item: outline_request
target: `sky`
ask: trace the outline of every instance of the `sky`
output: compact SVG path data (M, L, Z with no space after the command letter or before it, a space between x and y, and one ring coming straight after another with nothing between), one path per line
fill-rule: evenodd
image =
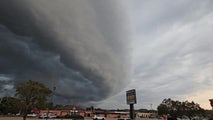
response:
M2 94L12 94L14 91L14 84L32 79L42 82L50 88L56 86L54 93L54 102L67 104L90 105L107 109L115 109L130 108L126 103L126 91L130 89L136 89L137 101L134 108L151 109L156 109L159 104L166 98L182 101L193 101L199 104L206 109L211 109L210 105L208 100L212 98L213 84L213 58L211 54L213 51L212 30L213 32L213 0L180 0L176 1L166 0L162 1L152 0L120 0L116 1L112 0L105 1L63 0L45 0L22 0L18 2L11 0L3 1L0 4L0 89Z
M213 51L213 40L212 42L213 34L212 35L213 27L213 1L207 0L202 1L200 0L180 0L176 1L166 0L162 1L152 0L134 0L128 3L129 10L129 14L133 28L134 39L132 47L133 51L133 69L132 82L127 86L123 92L103 102L103 106L107 105L119 108L120 105L124 108L128 108L125 98L125 91L131 89L136 89L137 99L138 103L134 105L137 108L154 109L166 98L170 98L174 100L185 101L193 101L199 104L202 108L211 109L209 102L209 99L213 97L213 59L212 55ZM123 103L116 102L123 100ZM110 104L112 102L114 106Z
M121 91L130 81L131 72L130 65L130 49L129 45L130 41L129 27L127 27L127 16L120 2L114 2L114 0L105 1L63 0L23 0L19 1L9 0L2 0L0 3L0 84L0 94L1 96L14 94L16 83L24 82L31 80L41 82L52 90L55 86L57 89L53 91L55 104L74 104L84 106L96 105L95 102L103 100Z

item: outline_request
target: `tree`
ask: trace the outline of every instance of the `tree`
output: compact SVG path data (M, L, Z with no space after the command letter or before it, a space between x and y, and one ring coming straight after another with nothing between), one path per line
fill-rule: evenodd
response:
M47 98L50 97L50 96L52 92L49 88L45 87L44 85L40 83L35 81L29 80L28 82L24 83L18 83L16 86L16 96L19 98L21 107L21 113L23 116L23 120L26 120L26 117L27 115L33 107L37 107L42 106L46 104L47 104Z
M190 118L195 115L203 115L204 111L204 109L202 109L199 105L199 104L192 102L194 101L190 102L186 101L184 103L185 108L184 106L185 110L186 111L184 111L186 116L188 116Z
M199 106L200 105L193 102L194 101L190 102L186 101L182 102L178 101L175 101L169 98L168 99L164 99L160 105L159 105L157 109L158 109L158 113L159 115L168 114L172 116L172 117L183 116L188 116L191 120L191 116L192 117L196 115L202 115L204 113L204 109L203 109Z
M11 114L17 114L19 111L19 105L20 101L17 99L13 97L3 97L2 99L1 97L0 112L0 113L6 115L10 113Z

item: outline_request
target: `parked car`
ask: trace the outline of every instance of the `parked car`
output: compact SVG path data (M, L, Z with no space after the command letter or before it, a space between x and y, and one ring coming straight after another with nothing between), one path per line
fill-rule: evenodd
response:
M173 117L168 117L167 120L179 120L177 118Z
M47 118L54 118L58 117L54 114L50 113L47 114L46 113L42 114L38 117L42 119Z
M37 117L37 114L33 113L29 114L27 114L27 117Z
M119 118L116 120L132 120L129 118Z
M93 118L93 120L105 120L105 117L101 116L96 116L96 114Z

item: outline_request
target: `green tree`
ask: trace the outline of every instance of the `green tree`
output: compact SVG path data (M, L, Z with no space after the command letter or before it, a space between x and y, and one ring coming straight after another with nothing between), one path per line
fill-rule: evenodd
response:
M192 102L194 101L190 102L186 101L184 103L185 108L184 106L185 110L186 111L184 111L186 116L188 116L190 118L195 115L203 115L204 111L204 109L202 109L199 105L199 104Z
M52 92L49 88L45 87L44 85L40 83L35 81L29 80L28 82L24 83L18 83L16 86L16 96L19 98L21 107L21 113L23 116L23 120L26 120L26 117L27 115L33 107L39 107L43 106L47 104L47 98L50 97L50 96Z
M19 111L20 106L19 105L20 101L17 99L13 97L3 97L2 99L1 97L0 112L0 113L6 115L10 113L11 114L17 114Z
M169 98L168 99L164 99L160 105L159 105L157 109L158 109L158 114L161 115L168 114L172 116L173 117L182 116L184 115L189 117L190 118L191 118L196 115L199 116L200 116L204 113L204 109L203 109L199 106L200 105L193 102L194 101L190 102L186 101L182 102L178 101L175 101Z

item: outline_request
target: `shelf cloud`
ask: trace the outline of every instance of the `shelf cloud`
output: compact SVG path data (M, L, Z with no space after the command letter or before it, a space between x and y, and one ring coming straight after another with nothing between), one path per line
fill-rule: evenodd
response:
M84 104L102 100L117 93L123 89L129 82L131 72L130 57L130 41L129 22L127 18L127 14L124 8L125 4L123 4L119 1L115 2L113 0L105 1L99 1L89 0L91 1L75 0L70 1L66 0L23 0L19 1L9 0L2 0L0 3L0 76L0 90L12 91L12 87L15 83L32 79L43 83L51 89L55 86L54 97L54 101L67 104L68 103L80 103Z

